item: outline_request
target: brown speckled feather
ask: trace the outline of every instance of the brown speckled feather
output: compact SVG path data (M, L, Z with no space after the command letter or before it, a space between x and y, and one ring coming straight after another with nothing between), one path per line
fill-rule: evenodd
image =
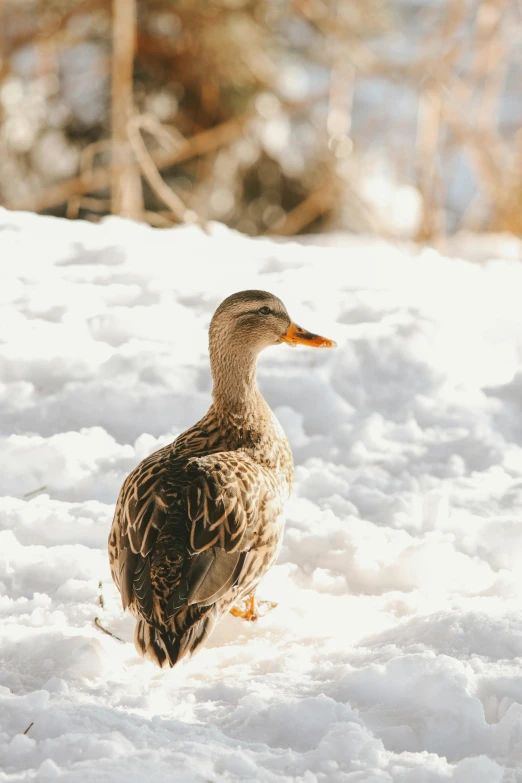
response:
M260 450L266 451L264 465L251 457L260 453L259 437L250 430L243 432L233 423L223 421L213 406L205 418L171 444L148 457L127 477L119 496L109 541L112 576L121 593L123 607L131 610L138 620L135 640L138 649L161 665L166 662L172 665L187 652L192 652L205 640L217 621L235 602L251 592L275 560L283 527L281 515L292 481L292 462L290 450L280 427L270 411L271 434L277 433L277 443L267 441Z

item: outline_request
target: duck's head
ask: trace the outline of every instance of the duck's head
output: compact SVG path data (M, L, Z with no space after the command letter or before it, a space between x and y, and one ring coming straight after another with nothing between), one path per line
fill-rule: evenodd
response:
M293 322L281 300L269 292L257 290L248 290L233 294L221 303L214 314L209 328L210 347L230 350L235 353L238 349L243 353L257 354L266 347L284 342L290 345L302 344L312 347L335 347L336 343L304 329Z

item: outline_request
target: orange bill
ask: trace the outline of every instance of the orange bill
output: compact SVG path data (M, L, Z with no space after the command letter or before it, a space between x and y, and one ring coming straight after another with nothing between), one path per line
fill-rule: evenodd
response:
M336 347L336 343L329 339L309 332L304 329L293 322L292 321L286 333L281 337L281 341L285 342L291 345L302 344L312 347L322 347L329 348Z

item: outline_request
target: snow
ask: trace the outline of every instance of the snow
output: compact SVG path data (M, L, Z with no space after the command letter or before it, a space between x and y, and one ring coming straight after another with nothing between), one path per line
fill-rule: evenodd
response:
M214 224L208 236L195 227L161 231L111 218L97 225L2 211L0 217L0 610L2 617L0 684L0 781L204 782L209 781L416 783L517 783L522 780L522 437L521 412L522 345L520 247L512 237L488 242L488 261L477 238L459 242L460 259L362 238L338 237L304 243L252 240ZM137 656L132 643L133 619L124 613L109 574L106 541L118 490L133 465L202 416L211 398L205 335L213 309L228 293L251 287L279 294L298 323L339 342L336 352L274 347L259 358L259 384L289 434L296 461L296 479L281 556L259 592L280 605L255 625L227 616L198 656L163 672ZM95 617L124 642L103 634L94 624Z

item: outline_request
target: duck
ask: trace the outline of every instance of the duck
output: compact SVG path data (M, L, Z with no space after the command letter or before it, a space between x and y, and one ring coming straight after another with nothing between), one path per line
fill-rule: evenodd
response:
M213 402L204 417L169 444L144 459L126 478L118 497L108 543L111 574L121 596L123 610L129 610L136 620L134 641L137 652L161 667L171 667L203 646L218 622L229 612L250 622L259 618L260 608L255 589L276 561L282 540L285 506L292 489L294 469L292 451L282 427L259 390L256 381L257 356L267 347L283 344L325 348L336 346L333 341L308 331L293 322L280 298L263 290L246 290L228 296L216 309L209 326L209 352Z

